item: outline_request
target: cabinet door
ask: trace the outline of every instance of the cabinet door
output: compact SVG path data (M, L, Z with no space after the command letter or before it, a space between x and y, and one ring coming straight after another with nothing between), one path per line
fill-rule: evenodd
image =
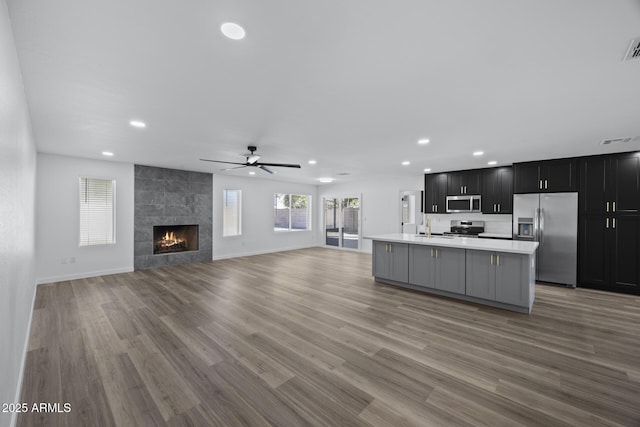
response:
M465 278L465 249L445 248L436 248L435 269L435 276L434 281L436 289L464 295L466 287Z
M596 286L602 288L608 283L609 269L609 260L610 252L606 249L608 244L607 239L609 233L606 227L607 223L607 217L599 215L595 216L590 216L582 215L579 220L579 250L578 265L579 283Z
M432 256L433 247L420 245L410 245L409 250L409 283L414 285L434 288L434 259Z
M447 195L452 195L452 196L464 194L463 183L463 172L451 172L447 174Z
M512 205L513 203L513 169L510 167L503 167L497 169L498 182L497 180L498 196L497 202L498 206L498 213L512 213L513 209Z
M462 183L464 191L464 194L473 195L477 195L481 194L481 175L480 171L476 170L471 170L463 173L462 179Z
M612 218L610 231L613 235L613 253L611 259L611 285L619 287L627 287L640 288L640 215L619 215L616 217Z
M603 156L601 157L593 157L581 159L580 164L580 180L579 203L579 210L581 214L603 214L607 213L607 208L612 209L612 197L606 185L610 186L608 174L610 169L610 156Z
M615 213L640 213L640 154L636 153L624 154L614 156L612 160L612 166L615 191L614 201L616 202Z
M541 166L540 179L543 180L543 192L562 192L577 191L577 160L573 159L557 159L559 160L544 161Z
M495 300L495 265L491 262L493 253L488 251L483 251L467 250L466 255L466 295L491 300Z
M390 279L390 255L388 251L388 242L374 241L373 244L373 257L372 262L373 276L379 278Z
M529 256L510 253L497 253L495 261L496 270L495 295L496 301L521 306L527 306L529 297L529 287L524 285L528 283L527 277L529 265Z
M402 243L392 243L390 249L391 249L390 256L390 279L399 282L408 283L409 261L409 257L408 244Z
M513 168L514 178L514 193L520 194L521 193L537 193L541 191L541 185L539 185L539 166L537 162L530 163L522 163L514 164Z
M448 174L444 173L436 174L425 175L425 213L446 213L446 207L445 203L446 199L447 185Z
M499 178L498 169L493 168L491 169L487 169L483 171L482 188L482 212L485 214L490 214L497 213L497 206L499 203L500 190L498 182L499 182Z

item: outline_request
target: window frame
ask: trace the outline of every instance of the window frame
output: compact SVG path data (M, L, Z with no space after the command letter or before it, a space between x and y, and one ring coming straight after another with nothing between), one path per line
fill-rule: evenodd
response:
M223 189L222 214L222 237L233 237L242 236L242 190L238 189ZM235 192L237 195L237 204L236 221L237 225L236 227L235 234L227 234L227 223L226 225L227 218L226 214L227 202L227 192Z
M276 192L273 197L274 202L273 207L273 229L274 233L300 232L313 231L312 222L312 195L308 194L278 192ZM306 197L306 205L307 217L306 228L302 229L292 228L292 212L291 201L294 196L302 196ZM287 229L276 226L276 213L278 208L276 200L278 195L282 195L289 198L288 215L288 227Z
M78 211L78 246L82 248L99 246L114 245L117 243L116 210L117 190L116 179L112 178L89 176L79 176L78 181L78 197L77 201ZM111 183L111 233L110 240L92 242L91 238L88 236L83 240L83 214L82 189L83 181L87 180L96 181L110 181Z

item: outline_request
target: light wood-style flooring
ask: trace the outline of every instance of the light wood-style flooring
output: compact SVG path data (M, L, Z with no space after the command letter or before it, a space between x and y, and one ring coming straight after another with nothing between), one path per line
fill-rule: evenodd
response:
M532 315L519 314L375 283L371 276L371 255L323 248L310 249L155 269L38 286L21 401L26 402L71 403L71 413L26 413L19 416L18 426L304 426L308 425L337 426L559 426L640 425L640 297L538 285Z

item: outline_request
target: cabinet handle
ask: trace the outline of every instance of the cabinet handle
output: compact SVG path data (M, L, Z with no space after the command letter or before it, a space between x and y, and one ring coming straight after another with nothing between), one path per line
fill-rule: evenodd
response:
M615 230L616 226L616 218L612 218L612 228L614 228Z
M494 256L492 253L490 256L490 264L493 265L494 263L494 259L493 261Z
M545 179L545 183L544 185L545 189L548 189L548 181L549 180Z
M433 253L433 248L431 248L430 251L430 256L433 257L434 256Z
M539 183L539 189L542 189L543 187L543 180L540 180Z
M435 212L438 212L438 206L436 203L435 207L435 209L436 207Z
M606 205L606 212L609 212L609 203L607 200Z
M498 253L496 256L496 265L499 266L500 264L500 257Z
M436 248L435 252L436 258L439 258L439 250Z
M612 211L615 212L616 212L616 204L615 200L612 204Z
M494 204L493 207L493 211L496 212L496 204Z
M498 204L498 212L501 212L501 204Z
M606 218L606 228L609 228L609 218Z

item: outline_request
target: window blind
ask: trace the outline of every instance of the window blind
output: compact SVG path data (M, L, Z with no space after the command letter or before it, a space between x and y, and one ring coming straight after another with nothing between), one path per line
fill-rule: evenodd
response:
M241 190L229 190L225 189L223 193L223 236L236 236L241 235Z
M114 197L115 189L115 181L106 179L80 178L79 192L80 206L80 246L111 244L115 243Z

